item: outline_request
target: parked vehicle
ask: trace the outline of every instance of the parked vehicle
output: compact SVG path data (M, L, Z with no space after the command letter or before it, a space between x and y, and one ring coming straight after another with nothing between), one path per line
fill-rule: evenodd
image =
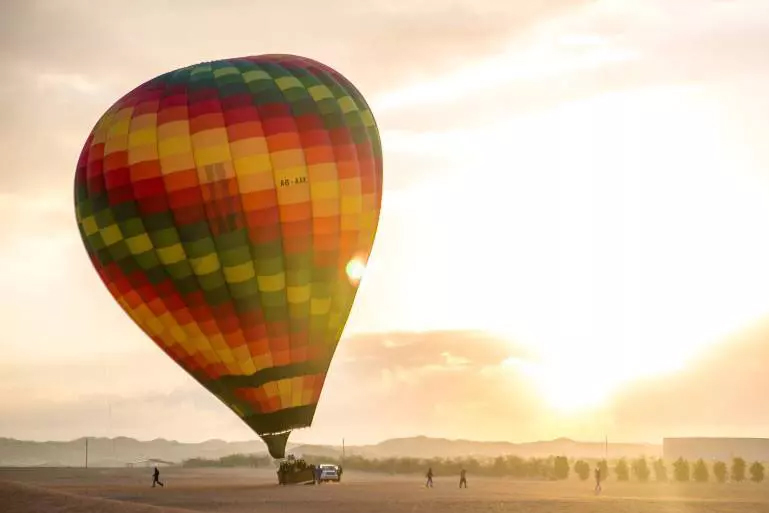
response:
M331 481L338 482L342 479L341 478L338 467L336 465L328 464L320 464L321 472L320 482L327 482Z

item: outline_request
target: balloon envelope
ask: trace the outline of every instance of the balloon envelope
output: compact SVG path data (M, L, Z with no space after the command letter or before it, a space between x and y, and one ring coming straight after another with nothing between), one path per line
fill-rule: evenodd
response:
M171 71L146 82L120 99L100 118L87 139L78 162L75 181L76 218L85 247L98 274L121 307L162 350L229 407L265 440L273 457L282 458L290 430L310 426L332 358L355 297L360 271L369 257L379 219L382 185L382 153L377 125L361 93L339 73L314 60L292 55L263 55L202 63Z

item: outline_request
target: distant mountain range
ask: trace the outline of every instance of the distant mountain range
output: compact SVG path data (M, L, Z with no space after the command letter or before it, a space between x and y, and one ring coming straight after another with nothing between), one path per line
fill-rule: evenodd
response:
M554 455L564 455L570 457L599 458L604 456L606 448L603 443L581 442L563 438L529 443L487 442L434 438L420 436L407 438L390 439L377 444L345 447L345 455L358 455L369 458L409 457L422 458L440 457L449 458L465 456L492 457L503 455L515 455L527 458ZM131 464L142 465L148 458L180 463L185 459L198 458L214 459L233 454L266 454L266 447L261 441L235 442L213 440L197 443L184 443L162 439L142 441L124 437L112 438L88 438L88 465L95 467L121 467ZM63 442L39 442L0 438L0 466L48 466L81 467L85 465L86 453L86 438ZM654 444L618 444L608 443L609 458L645 456L655 457L662 455L662 446ZM289 444L288 451L298 456L307 455L338 457L342 452L341 446Z

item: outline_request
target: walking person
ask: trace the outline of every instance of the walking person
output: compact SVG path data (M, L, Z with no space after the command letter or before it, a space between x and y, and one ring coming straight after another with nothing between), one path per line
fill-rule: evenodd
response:
M429 467L426 475L427 479L426 484L425 486L431 488L433 487L433 472L431 467Z
M594 491L596 495L601 493L602 489L601 484L601 472L600 465L597 464L595 470L595 477L596 483Z
M460 475L459 488L467 488L466 471L463 467L460 472Z
M153 478L152 487L155 487L157 483L158 484L162 487L164 487L164 483L159 480L159 476L160 474L159 470L156 465L154 468L153 474Z

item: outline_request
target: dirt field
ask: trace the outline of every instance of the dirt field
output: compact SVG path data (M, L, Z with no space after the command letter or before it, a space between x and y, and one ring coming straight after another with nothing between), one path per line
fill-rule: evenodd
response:
M656 484L606 482L603 495L594 496L589 481L543 482L469 477L469 488L459 490L455 478L437 477L434 489L425 489L420 476L406 477L346 472L344 483L315 486L277 486L272 471L237 469L162 469L161 479L167 483L165 488L151 488L151 469L47 469L0 469L0 510L4 513L166 513L215 512L235 513L246 512L289 513L314 511L318 513L384 513L389 512L482 513L489 512L574 513L752 513L769 512L769 484Z

